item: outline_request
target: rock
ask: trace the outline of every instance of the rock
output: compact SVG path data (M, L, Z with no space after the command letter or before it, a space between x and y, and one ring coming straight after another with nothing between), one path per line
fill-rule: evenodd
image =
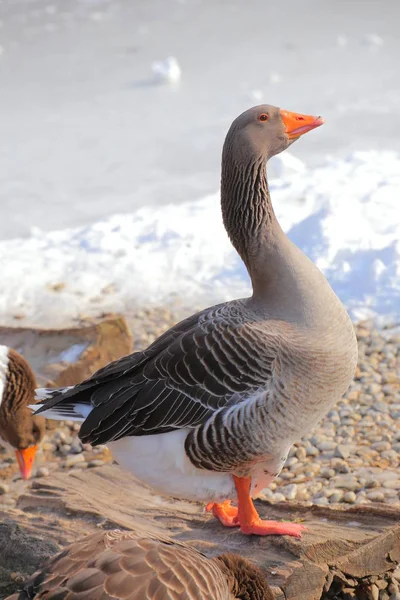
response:
M57 443L58 445L62 446L69 445L71 442L71 436L67 435L65 431L56 431L53 437L53 441Z
M323 441L316 445L320 451L331 451L335 450L337 445L335 442L331 441Z
M378 451L376 452L381 452L392 449L391 448L391 446L389 442L383 442L385 441L380 442L376 442L370 445L372 449Z
M377 401L379 402L375 402L372 406L372 409L378 412L382 413L386 413L389 411L389 407L387 403L383 401Z
M392 449L388 450L386 450L381 453L381 457L384 459L386 459L393 462L398 462L398 458L399 458L396 451Z
M346 476L348 475L338 475L340 476L335 476L334 480L334 484L336 488L340 488L345 489L352 491L356 490L358 487L358 483L356 478L352 475Z
M95 459L88 462L88 467L91 468L99 467L104 465L105 464L103 460L99 459Z
M47 451L51 453L55 452L56 448L56 445L50 442L43 442L41 446L41 448L42 450Z
M350 456L351 447L350 445L342 444L338 444L335 449L334 456L344 459L346 459Z
M327 467L324 468L320 470L320 476L326 479L329 479L335 476L335 470Z
M300 447L296 449L295 456L298 460L303 461L306 457L308 453L304 447Z
M291 484L286 486L285 486L282 491L286 499L290 501L296 499L297 493L297 485L295 484Z
M398 582L400 582L400 566L398 566L391 574L392 578Z
M41 373L37 383L43 387L54 385L61 386L73 385L80 382L108 363L132 352L133 345L131 336L126 319L122 316L116 315L110 315L97 319L93 319L77 327L62 329L47 329L16 327L0 327L0 338L3 344L17 348L28 360L36 373ZM49 355L53 357L51 362L47 362Z
M328 498L324 497L319 497L314 499L313 498L313 503L318 506L327 506L329 505L329 501Z
M383 502L384 500L384 495L382 492L378 491L367 492L367 497L370 501L375 502Z
M82 444L80 440L78 438L74 438L71 444L70 448L70 452L74 454L78 454L82 452Z
M4 483L0 483L0 496L1 496L8 493L9 491L9 487L8 485Z
M335 490L329 497L329 502L332 504L341 502L343 499L344 494L343 493L341 490Z
M22 582L40 567L44 564L44 562L58 551L59 547L54 541L46 539L40 535L32 535L28 528L20 525L11 519L7 519L6 521L0 522L0 597L4 597L15 590L16 586L16 582Z
M271 499L272 502L277 503L285 502L286 498L285 497L282 493L274 493Z
M375 479L368 479L365 484L364 486L366 489L377 488L375 487L380 487L380 483Z
M79 463L84 463L85 459L83 454L76 454L74 455L68 455L65 460L65 464L64 462L65 467L70 467Z
M306 449L306 456L318 456L319 454L319 450L314 446L312 445ZM300 458L299 460L301 460Z
M44 477L48 477L50 472L48 468L43 466L42 466L38 468L36 472L36 477L39 478Z
M379 591L378 587L374 584L372 584L370 590L371 588L371 600L379 600Z
M385 590L388 586L388 582L384 579L376 579L374 582L374 583L378 588L381 592L381 590Z
M350 504L354 504L356 500L356 494L352 491L347 491L343 496L344 503L345 502Z

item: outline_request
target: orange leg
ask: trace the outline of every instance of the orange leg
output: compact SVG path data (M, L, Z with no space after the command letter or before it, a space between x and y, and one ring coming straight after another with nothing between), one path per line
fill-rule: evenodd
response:
M206 505L206 512L212 512L214 517L218 518L223 525L228 527L232 527L239 526L238 518L238 508L231 505L231 500L226 501L221 503L210 503Z
M238 500L238 521L240 524L241 532L245 534L266 535L288 535L297 537L301 537L301 532L306 529L303 525L290 523L280 522L269 520L262 520L257 513L250 495L251 477L239 477L233 476L237 492Z

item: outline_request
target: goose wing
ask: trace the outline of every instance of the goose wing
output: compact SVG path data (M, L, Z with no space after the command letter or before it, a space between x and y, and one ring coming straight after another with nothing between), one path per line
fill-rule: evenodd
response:
M226 577L214 563L192 548L172 541L134 532L111 531L106 533L96 533L74 543L55 556L43 570L37 573L26 583L22 592L13 596L9 600L55 600L61 597L65 600L79 600L84 597L93 600L157 600L161 599L180 600L224 600L231 597Z
M80 436L83 441L101 445L128 435L146 435L162 433L185 427L195 427L206 420L213 412L238 402L258 390L266 388L272 376L278 338L265 326L265 322L251 317L243 301L235 301L206 310L176 325L160 337L146 350L123 358L104 367L87 380L64 393L59 393L45 403L39 412L46 410L57 404L89 403L92 409L81 427Z

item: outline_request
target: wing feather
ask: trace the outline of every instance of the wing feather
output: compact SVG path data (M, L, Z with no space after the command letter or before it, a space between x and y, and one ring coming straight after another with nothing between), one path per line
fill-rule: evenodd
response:
M274 361L276 357L276 340L272 334L269 339L265 323L250 317L244 301L235 301L206 310L178 324L160 337L146 350L118 360L95 373L92 377L62 394L44 403L42 410L47 410L59 402L66 403L79 402L90 403L93 408L81 427L80 436L83 441L95 444L104 443L129 435L145 435L161 433L184 427L195 427L203 422L220 408L227 407L262 388L266 388L272 376Z

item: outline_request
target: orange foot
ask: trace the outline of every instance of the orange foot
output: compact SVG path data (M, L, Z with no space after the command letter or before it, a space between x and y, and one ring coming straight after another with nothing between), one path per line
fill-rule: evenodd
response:
M301 538L302 532L307 529L302 525L284 522L280 522L268 520L262 520L259 516L255 508L252 500L250 496L251 478L246 476L244 478L233 476L237 492L238 502L238 508L231 506L231 501L226 501L222 503L210 503L206 506L206 510L214 515L224 525L229 527L240 526L241 532L247 535L288 535Z
M259 518L250 523L241 525L241 532L248 535L254 534L257 535L287 535L300 538L302 530L303 531L307 529L303 525L291 523L268 520L263 520Z
M231 505L231 500L226 501L221 503L210 503L206 505L206 511L212 513L214 517L218 518L223 525L229 527L234 527L239 526L238 517L238 508Z

